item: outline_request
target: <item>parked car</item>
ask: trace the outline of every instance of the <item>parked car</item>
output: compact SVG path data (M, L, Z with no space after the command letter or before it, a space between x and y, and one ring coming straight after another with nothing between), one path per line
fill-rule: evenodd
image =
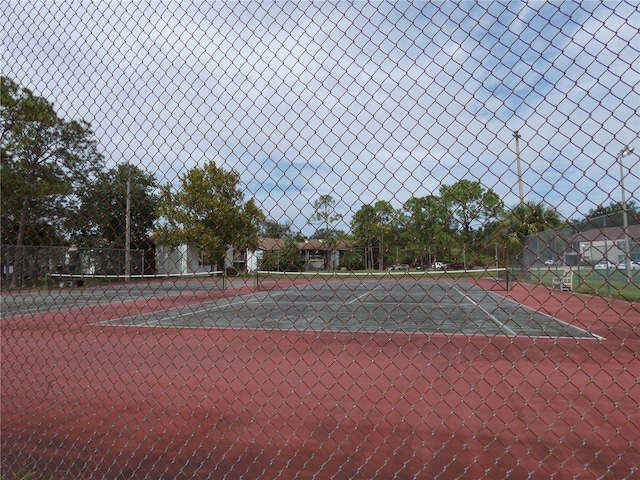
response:
M616 265L608 261L602 261L600 262L593 267L598 270L602 270L615 269Z
M631 270L638 270L640 269L640 265L639 263L634 261L630 261L630 266ZM617 265L617 269L626 269L626 261L622 261Z
M550 259L544 262L544 264L548 266L552 266L554 263L554 261Z
M448 264L443 262L435 262L431 265L431 269L436 270L443 270L448 268Z
M408 271L410 267L409 266L408 264L397 264L389 267L388 266L388 271L399 270L401 270Z
M453 262L448 265L449 270L450 269L455 270L463 270L466 268L464 262Z

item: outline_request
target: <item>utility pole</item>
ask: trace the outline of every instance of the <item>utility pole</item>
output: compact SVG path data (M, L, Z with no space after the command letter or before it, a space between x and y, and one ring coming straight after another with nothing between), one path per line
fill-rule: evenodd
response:
M524 204L524 192L522 180L522 171L520 155L520 150L519 141L521 137L518 130L513 133L513 137L515 138L516 152L517 168L518 174L519 192L520 204Z

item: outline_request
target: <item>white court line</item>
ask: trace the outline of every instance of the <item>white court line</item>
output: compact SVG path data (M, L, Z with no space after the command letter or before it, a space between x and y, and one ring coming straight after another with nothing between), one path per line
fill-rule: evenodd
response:
M512 330L485 309L478 303L475 301L465 293L460 290L454 285L453 285L448 282L446 282L449 286L455 290L460 294L466 299L472 303L485 313L492 321L498 325L500 329L504 329L508 333L513 336L517 335L515 331Z
M526 305L510 300L515 303L518 303L523 309L528 310L539 315L544 315L555 322L571 328L583 333L585 337L578 337L581 339L587 339L604 340L605 338L576 326L570 324ZM493 321L501 328L503 328L513 335L517 335L514 331L501 322L480 305L467 295L451 284L449 284L454 289L479 308ZM563 338L576 339L577 337L571 336L567 337L553 337L556 338Z
M377 286L372 289L356 297L352 300L346 303L348 304L352 304L364 297L369 295L373 293L378 287L379 286Z
M143 325L137 324L133 321L139 317L144 317L153 315L158 312L162 312L162 310L155 310L155 311L129 316L92 323L92 325L115 326L154 326L154 324L161 326L161 322L169 320L173 321L185 316L182 312L176 315L168 315L154 321L148 321ZM258 299L255 294L253 299L244 299L222 305L220 305L216 302L212 302L200 303L200 305L211 305L211 308L203 308L188 312L189 315L194 315L200 313L210 312L213 309L222 310L226 308L238 305L246 305L252 303L259 302L259 297ZM174 311L183 309L190 305L186 305L182 307L167 308L164 312ZM131 321L131 324L120 324L117 322L124 322ZM274 296L284 295L284 292L281 292Z
M524 304L519 304L523 309L528 310L539 315L544 315L558 323L579 331L584 333L587 338L586 339L590 336L597 340L605 340L605 337L600 336L594 333L584 329L568 323L555 317L539 311L535 309ZM574 337L556 337L559 338L576 338Z
M249 298L243 297L236 301L221 305L217 302L207 302L199 306L207 305L207 307L187 312L182 311L187 305L177 308L170 308L163 311L167 313L174 310L180 312L174 315L167 315L153 321L148 320L141 324L136 324L134 320L140 317L150 317L162 310L93 323L93 325L134 327L171 327L162 323L173 322L186 316L210 312L214 310L221 310L231 307L258 303L262 305L278 304L269 300L288 294L287 291L274 292L270 291L258 295L254 294ZM495 317L463 291L457 288L454 284L447 282L450 288L454 289L464 298L478 308L506 333L511 336L519 335ZM581 332L586 336L581 339L588 339L605 340L602 337L536 310L523 304L518 304L523 308L540 315L544 315L556 322ZM373 289L362 294L347 302L308 301L309 304L321 304L327 306L336 305L340 306L351 305L372 294L379 287L374 287ZM390 302L376 302L376 305L391 305L400 306L404 303ZM197 328L186 325L177 324L172 327L181 328ZM456 306L461 303L451 301L444 304ZM573 336L568 337L553 337L556 338L564 338L577 339ZM410 303L414 307L420 304ZM214 326L206 328L218 328Z

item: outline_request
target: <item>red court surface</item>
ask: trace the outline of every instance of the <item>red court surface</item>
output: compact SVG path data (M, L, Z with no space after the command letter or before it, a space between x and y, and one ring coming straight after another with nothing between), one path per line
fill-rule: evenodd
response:
M640 312L638 305L517 284L504 295L599 335L603 340L464 335L329 332L228 329L115 327L95 324L104 319L162 307L163 300L76 309L65 312L9 318L2 321L2 471L23 468L48 472L45 478L100 479L326 479L628 479L640 477ZM251 293L248 287L168 299L172 307L222 295Z

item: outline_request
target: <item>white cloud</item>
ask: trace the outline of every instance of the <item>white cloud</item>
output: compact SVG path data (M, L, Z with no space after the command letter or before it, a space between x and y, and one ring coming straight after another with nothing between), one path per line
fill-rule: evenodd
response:
M614 157L624 144L636 142L640 128L637 84L640 53L636 43L638 6L633 3L562 2L558 3L471 2L409 3L153 2L3 2L5 21L3 40L4 73L49 99L66 115L90 120L101 146L111 162L139 161L163 181L172 181L184 169L210 159L242 172L246 185L254 185L250 172L258 172L263 186L254 192L266 211L279 212L302 227L316 195L330 193L348 216L364 202L389 199L397 208L410 197L436 193L440 185L468 177L496 190L511 205L517 202L513 130L521 131L527 194L558 206L564 216L575 217L598 204L618 200ZM640 173L636 166L625 181L631 195L640 190ZM279 166L276 170L264 168L265 158ZM626 157L627 165L637 161L637 157Z

